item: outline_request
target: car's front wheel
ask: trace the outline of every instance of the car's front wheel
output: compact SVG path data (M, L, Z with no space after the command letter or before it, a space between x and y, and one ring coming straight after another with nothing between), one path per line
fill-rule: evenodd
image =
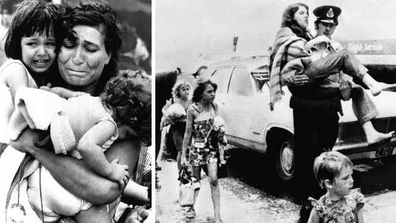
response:
M295 169L295 152L293 136L288 133L282 133L282 134L274 136L270 138L268 143L269 147L269 157L271 165L278 179L283 182L288 182L294 177Z

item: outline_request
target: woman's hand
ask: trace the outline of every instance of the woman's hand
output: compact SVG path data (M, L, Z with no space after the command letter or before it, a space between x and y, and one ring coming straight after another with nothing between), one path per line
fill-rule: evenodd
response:
M47 91L51 91L51 88L49 83L47 86L41 86L39 89Z
M283 81L287 83L288 85L301 86L302 86L308 83L309 81L309 77L303 74L298 74L300 75L291 75L283 78Z
M17 150L24 153L30 153L30 154L36 149L40 149L35 146L34 145L34 139L39 136L37 135L40 134L36 131L35 131L28 128L21 133L17 140L13 141L10 142L10 145Z
M72 92L72 97L77 97L85 95L90 95L88 93L79 91L74 91L76 92Z

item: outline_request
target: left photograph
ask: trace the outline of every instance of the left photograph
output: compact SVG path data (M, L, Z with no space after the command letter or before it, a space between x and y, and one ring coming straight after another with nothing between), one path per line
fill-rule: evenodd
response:
M117 1L103 0L0 0L0 105L0 198L0 222L27 222L31 223L50 222L78 223L101 222L105 223L142 222L154 222L154 214L152 210L151 185L152 154L151 149L151 104L152 99L151 70L151 0L121 0Z

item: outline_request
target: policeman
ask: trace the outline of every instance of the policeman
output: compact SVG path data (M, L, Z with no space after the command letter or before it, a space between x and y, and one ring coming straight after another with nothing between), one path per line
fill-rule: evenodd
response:
M321 6L316 8L313 12L314 14L317 18L315 22L315 27L317 34L317 36L323 35L331 39L334 32L338 23L338 18L341 13L341 9L340 8L335 6L325 5L326 6ZM334 50L337 51L342 47L340 43L333 41L332 40L331 44Z
M293 105L294 124L295 130L296 166L296 176L297 184L304 188L300 192L302 196L302 206L300 210L300 218L298 222L307 223L312 207L307 197L319 198L324 192L320 189L315 180L312 169L314 158L322 152L329 150L333 147L336 141L338 133L338 121L339 119L338 112L341 107L338 88L327 88L315 89L307 89L304 94L298 96L293 95L290 104ZM312 11L317 18L315 25L317 36L324 35L330 38L338 24L338 17L341 12L340 8L333 6L321 6ZM322 95L315 99L312 97Z

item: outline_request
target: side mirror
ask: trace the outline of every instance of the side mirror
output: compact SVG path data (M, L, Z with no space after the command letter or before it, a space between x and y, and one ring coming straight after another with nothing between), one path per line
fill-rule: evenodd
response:
M253 77L256 83L256 89L260 92L264 84L268 82L270 79L269 71L268 69L268 65L265 65L261 66L252 71L251 74Z
M265 82L269 81L270 77L268 67L268 65L265 65L261 66L252 71L251 73L255 80L259 81L260 82Z

